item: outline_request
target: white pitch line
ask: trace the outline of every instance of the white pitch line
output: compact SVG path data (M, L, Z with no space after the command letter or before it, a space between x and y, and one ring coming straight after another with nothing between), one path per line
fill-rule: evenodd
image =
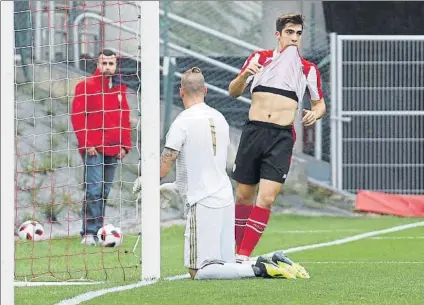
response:
M410 223L412 224L403 225L381 230L368 232L350 237L335 240L331 242L327 242L291 248L284 250L280 250L286 253L291 253L324 247L339 245L367 238L378 235L401 231L404 230L421 226L424 226L424 222ZM69 299L63 300L55 305L77 305L81 303L109 293L114 293L128 290L150 285L155 284L158 280L153 280L151 281L143 281L133 284L123 286L113 287L96 291L87 292ZM189 277L188 273L187 274L180 275L164 278L169 281L184 279ZM274 252L265 255L272 255ZM253 260L257 258L252 258Z
M364 230L356 229L337 229L333 230L327 229L318 229L316 230L271 230L269 231L273 233L292 234L297 234L324 233L343 232L357 232L362 231Z
M153 280L149 281L141 281L137 283L128 285L115 287L111 288L102 289L95 291L91 291L77 296L71 299L64 300L56 304L59 305L72 305L70 304L76 305L80 304L82 302L88 301L93 299L104 295L108 293L114 293L146 286L151 285L157 282L157 280Z
M396 226L391 228L374 231L369 232L356 235L349 237L336 240L329 242L296 247L285 250L283 249L284 253L291 253L325 247L339 245L375 236L389 233L396 232L408 229L423 226L424 228L424 222L418 222L404 225ZM272 252L265 255L271 255L275 252Z
M424 236L406 236L402 237L400 236L398 237L372 237L369 239L376 240L413 240L424 239Z
M329 262L321 261L323 262L315 261L301 261L303 262L299 262L299 264L341 264L339 265L348 264L424 264L424 261L327 261Z
M14 285L16 287L30 287L49 286L81 286L107 284L109 283L105 282L32 282L26 281L24 282L15 282Z

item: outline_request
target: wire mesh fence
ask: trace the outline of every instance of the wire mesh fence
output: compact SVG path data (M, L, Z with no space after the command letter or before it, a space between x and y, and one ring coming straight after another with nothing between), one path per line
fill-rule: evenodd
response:
M424 156L423 152L424 132L424 113L423 109L424 91L424 83L421 76L424 63L424 36L394 36L362 37L338 38L341 56L338 61L341 73L338 77L338 111L342 116L350 118L350 122L343 123L338 133L341 137L340 153L341 157L338 161L337 167L340 172L337 180L340 188L353 193L363 189L389 193L406 194L424 194L424 188Z
M82 124L88 127L94 120L93 107L105 116L97 122L110 120L110 110L104 105L121 95L119 110L115 109L123 119L129 114L132 120L129 128L119 125L101 126L95 138L100 138L101 143L96 147L99 155L105 157L89 165L87 157L76 136L76 126L71 118L77 114L74 109L76 85L94 72L97 67L98 52L106 47L113 49L119 57L128 53L135 61L138 57L140 38L136 33L140 12L131 7L132 14L124 13L126 3L115 2L106 4L100 1L15 1L15 187L16 193L14 222L18 232L25 220L37 221L44 230L39 241L17 234L15 248L15 276L17 280L123 280L139 278L139 259L132 255L132 248L139 229L139 207L132 193L133 182L139 175L139 162L138 133L136 129L140 119L140 111L136 89L122 92L122 83L118 77L108 91L103 87L100 91L81 94L88 106L82 106L85 120ZM79 245L85 234L93 235L98 244L103 240L98 237L98 228L106 224L111 224L122 229L126 236L130 255L122 255L123 249L98 247L92 250L87 249L90 243ZM106 158L106 133L115 127L120 129L115 136L115 141L121 141L124 127L130 134L131 140L127 147L128 155L120 161L112 154ZM138 79L137 64L122 77ZM97 207L107 212L103 215L84 216ZM114 177L106 177L106 167L115 167ZM88 173L89 167L101 169L90 179ZM89 230L83 228L84 223L93 222L92 216L96 225ZM106 22L100 17L107 10L110 20ZM92 86L94 81L83 84L84 88ZM124 105L123 94L128 102L128 110ZM98 194L88 194L88 187ZM88 200L97 201L84 207ZM121 74L122 68L118 66L116 74ZM100 35L107 29L109 36ZM123 24L134 31L125 30ZM111 91L116 95L110 97ZM111 190L107 195L106 188Z

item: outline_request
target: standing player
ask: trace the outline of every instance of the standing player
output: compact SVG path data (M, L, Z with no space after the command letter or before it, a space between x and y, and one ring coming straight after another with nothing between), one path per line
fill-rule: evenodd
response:
M248 259L259 240L267 225L270 215L271 208L287 177L291 161L292 151L295 140L295 135L293 124L298 107L307 88L312 106L311 110L303 110L303 124L307 126L312 125L325 114L325 103L322 95L320 74L316 66L299 55L298 47L301 39L304 23L303 15L297 14L281 15L276 22L276 36L279 46L274 50L267 50L254 53L249 56L238 75L229 85L230 96L237 97L242 94L249 83L251 83L252 102L249 113L249 118L245 125L241 136L238 150L233 170L233 178L237 181L235 214L236 222L235 229L237 260L242 261ZM255 207L253 203L258 183L259 188Z
M232 279L250 277L272 277L295 278L289 263L280 266L269 259L262 257L258 258L255 264L237 264L235 260L234 241L234 202L232 186L226 171L227 151L230 141L228 124L222 114L204 103L204 98L207 91L204 82L204 78L199 68L195 67L185 72L181 79L180 93L185 109L172 124L167 135L166 144L161 156L160 177L165 177L171 170L176 159L176 184L183 203L188 207L187 223L185 233L184 261L192 279ZM134 192L138 192L141 188L140 183L142 179L137 179L134 186Z

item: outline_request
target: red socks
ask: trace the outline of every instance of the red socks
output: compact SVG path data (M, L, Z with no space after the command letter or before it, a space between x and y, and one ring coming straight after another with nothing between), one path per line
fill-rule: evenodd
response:
M248 206L236 204L235 207L235 228L236 250L237 254L240 246L243 239L247 221L249 217L253 207L253 205Z
M246 223L246 227L243 227L244 234L240 246L237 247L237 254L241 255L250 256L253 250L257 244L259 240L267 225L271 212L270 210L258 206L254 206ZM237 231L237 209L236 205L236 233ZM237 232L236 237L237 239Z

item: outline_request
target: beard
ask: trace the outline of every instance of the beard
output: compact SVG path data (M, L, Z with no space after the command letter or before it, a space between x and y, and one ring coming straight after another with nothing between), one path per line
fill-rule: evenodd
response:
M103 74L104 76L108 76L109 77L113 76L113 73L109 71L104 71Z

